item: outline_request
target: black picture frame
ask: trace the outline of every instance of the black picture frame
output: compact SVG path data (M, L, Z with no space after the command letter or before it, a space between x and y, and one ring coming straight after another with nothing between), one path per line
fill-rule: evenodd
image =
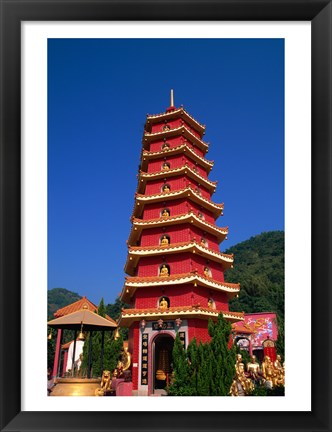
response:
M332 64L331 48L332 10L331 1L321 0L167 0L144 1L122 0L69 0L65 1L51 0L0 0L1 8L1 213L1 237L0 344L0 431L107 431L214 431L271 430L331 431L331 362L331 267L331 114ZM298 378L308 380L312 372L312 411L306 412L162 412L21 412L21 405L21 223L21 150L20 144L21 124L21 21L105 21L109 20L162 20L299 21L311 21L312 29L312 215L311 237L312 241L312 371L308 370L308 376ZM303 361L311 354L305 351L305 335L300 334L299 359ZM310 203L304 203L304 211L310 211ZM301 286L291 287L298 290L300 300Z

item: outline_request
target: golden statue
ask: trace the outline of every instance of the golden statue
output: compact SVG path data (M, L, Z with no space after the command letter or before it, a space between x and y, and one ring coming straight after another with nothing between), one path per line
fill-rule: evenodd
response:
M160 302L159 304L159 308L162 309L167 309L168 307L168 303L165 299L164 297L163 297Z
M163 265L160 271L160 272L159 276L164 277L170 276L169 275L169 271L167 267L165 266L167 265Z
M247 363L247 371L250 375L251 379L255 380L253 381L258 381L259 379L260 370L260 366L256 359L256 356L254 355L251 356L251 361Z
M170 170L170 167L168 163L164 162L162 168L162 170Z
M170 214L168 210L166 209L164 209L162 213L162 217L166 217L170 216Z
M273 382L274 370L273 365L269 356L265 356L262 365L262 374L263 376L266 381L266 387L273 388Z
M123 371L125 371L130 368L131 362L131 355L129 351L127 346L125 346L122 358L123 367Z
M164 235L162 239L161 240L161 244L162 246L170 244L169 243L169 242L168 238Z
M163 193L169 193L170 191L170 189L168 185L164 185L163 188Z
M242 361L242 355L237 353L236 359L235 370L236 374L230 389L229 393L233 396L244 396L252 392L254 385L252 381L246 376L245 371L244 363Z
M213 307L213 301L214 300L210 299L208 301L208 308L212 309Z
M208 267L205 267L204 270L204 274L206 277L210 277L210 272Z
M104 370L102 376L101 380L100 387L95 390L95 396L104 396L105 392L111 390L111 374L109 370Z
M205 239L203 238L201 238L201 245L206 246L206 242L207 243Z
M278 354L275 361L273 364L274 370L273 381L273 385L276 386L280 385L284 385L284 369L281 363L281 356L279 355Z

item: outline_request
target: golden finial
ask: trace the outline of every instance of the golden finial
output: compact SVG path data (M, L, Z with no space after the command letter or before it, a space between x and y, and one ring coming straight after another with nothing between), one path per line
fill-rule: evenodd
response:
M174 106L174 93L173 89L171 89L170 98L170 105L171 107Z

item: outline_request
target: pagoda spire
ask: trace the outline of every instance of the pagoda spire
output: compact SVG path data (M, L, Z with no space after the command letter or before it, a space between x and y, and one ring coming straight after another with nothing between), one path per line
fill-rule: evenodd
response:
M166 109L166 111L167 113L175 110L176 109L174 105L174 91L172 88L170 91L170 104L169 108Z
M174 93L173 89L171 89L170 94L170 107L173 107L174 105Z

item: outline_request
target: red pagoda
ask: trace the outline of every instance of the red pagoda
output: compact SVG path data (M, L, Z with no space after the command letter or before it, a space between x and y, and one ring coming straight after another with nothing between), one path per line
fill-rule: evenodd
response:
M233 256L219 252L219 244L227 237L228 229L216 226L216 219L222 214L223 204L215 204L210 198L216 189L216 182L209 180L208 176L214 163L206 159L208 144L202 139L206 129L182 108L175 108L173 100L173 92L171 92L171 105L163 114L147 115L144 133L137 189L132 217L132 227L128 240L128 257L124 268L127 275L120 300L130 305L130 309L122 309L119 326L129 328L129 350L132 354L132 378L134 395L149 395L160 392L167 386L172 368L172 349L177 332L185 348L193 337L202 342L209 341L208 328L208 319L216 319L221 310L226 319L233 323L243 319L243 313L229 312L228 303L240 290L240 285L224 282L224 272L233 264Z

